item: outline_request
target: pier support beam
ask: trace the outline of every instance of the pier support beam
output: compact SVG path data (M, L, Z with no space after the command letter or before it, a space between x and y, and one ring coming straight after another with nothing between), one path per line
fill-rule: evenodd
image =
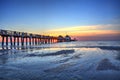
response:
M31 38L29 38L29 44L31 47Z
M37 38L35 38L35 45L37 45Z
M8 47L8 36L6 36L6 47Z
M10 42L12 48L12 36L10 36Z
M34 45L34 38L32 38L32 45Z
M40 39L40 45L41 43L41 37Z
M19 46L19 37L17 37L17 46Z
M4 46L4 36L2 36L2 46Z
M50 43L52 43L52 37L50 40Z
M38 45L40 45L40 38L38 38Z
M45 43L46 45L47 41L45 38Z
M24 46L24 39L25 38L21 37L21 46Z
M26 36L26 47L28 42L28 41Z
M14 47L16 44L16 37L14 37Z

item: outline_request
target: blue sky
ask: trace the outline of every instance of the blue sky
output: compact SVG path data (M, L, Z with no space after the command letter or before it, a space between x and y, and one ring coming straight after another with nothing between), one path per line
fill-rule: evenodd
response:
M63 28L67 28L75 26L83 26L96 25L119 24L120 18L120 9L119 11L120 5L120 0L0 0L0 28L2 29L6 29L15 30L22 31L20 30L31 32L39 31L43 32L49 30Z

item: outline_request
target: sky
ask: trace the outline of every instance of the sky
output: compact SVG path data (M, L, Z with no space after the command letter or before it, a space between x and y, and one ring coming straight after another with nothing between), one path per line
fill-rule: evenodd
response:
M119 11L120 5L120 0L0 0L0 29L14 30L19 31L32 33L49 35L56 36L61 35L65 36L66 34L76 38L79 40L120 40L120 9Z

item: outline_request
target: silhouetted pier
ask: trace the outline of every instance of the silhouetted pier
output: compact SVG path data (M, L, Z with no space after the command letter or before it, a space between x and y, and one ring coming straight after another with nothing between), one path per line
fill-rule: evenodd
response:
M8 47L8 43L10 42L9 46L11 47L20 46L27 46L38 45L43 44L56 43L57 41L57 37L49 36L42 35L29 33L23 32L14 31L6 30L0 30L0 35L2 38L2 47Z

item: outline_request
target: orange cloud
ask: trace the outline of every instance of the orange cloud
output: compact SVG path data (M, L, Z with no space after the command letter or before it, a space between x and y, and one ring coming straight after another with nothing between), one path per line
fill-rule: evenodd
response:
M116 34L120 32L119 25L112 25L108 24L110 25L99 25L85 26L79 26L71 27L56 29L46 31L50 34L50 33L54 35L58 35L61 34L66 35L64 34L77 35L92 35L105 34Z
M93 38L98 37L96 38L101 37L105 37L109 36L110 37L114 37L115 35L115 37L120 35L120 25L113 25L109 24L107 25L99 25L85 26L81 26L69 27L57 29L49 30L45 33L47 33L54 36L62 35L65 36L67 34L74 37L77 36L82 37L86 37L87 40L87 37L92 37Z

